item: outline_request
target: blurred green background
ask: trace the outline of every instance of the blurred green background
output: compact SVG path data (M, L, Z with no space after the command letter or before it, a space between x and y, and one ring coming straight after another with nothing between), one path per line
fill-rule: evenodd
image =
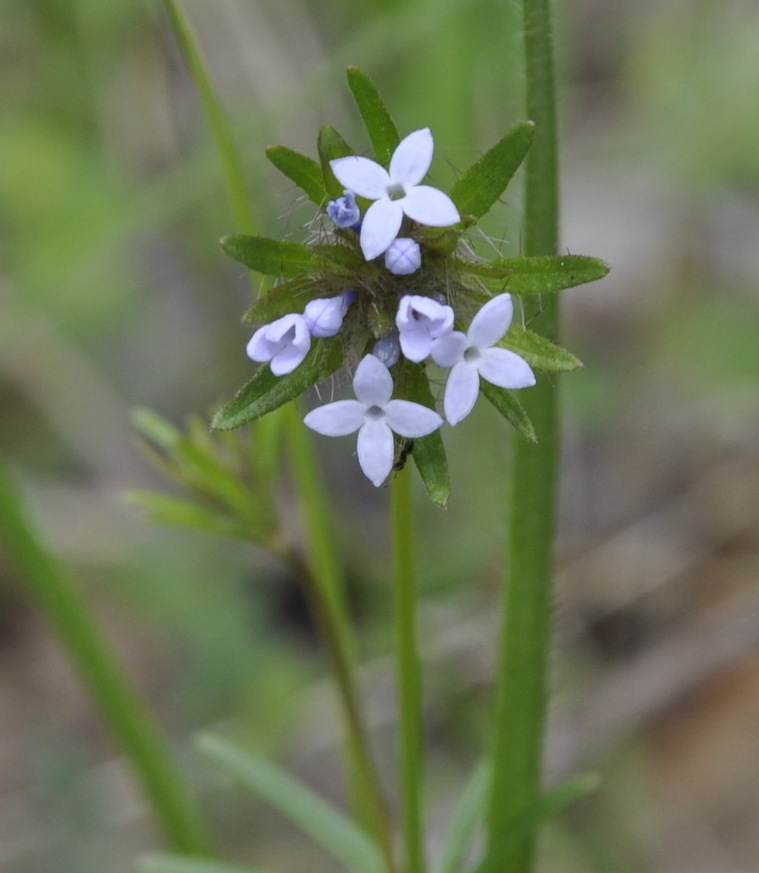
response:
M567 251L601 257L614 266L607 280L565 293L565 344L585 362L585 370L563 378L566 419L556 626L556 684L548 749L548 779L589 768L603 774L601 791L545 830L541 871L561 873L710 873L759 867L759 525L759 51L759 8L753 0L568 0L555 4L562 133L563 243ZM239 320L251 296L247 279L216 242L235 229L216 153L191 81L160 4L125 0L1 0L0 9L0 445L49 543L76 574L113 644L153 707L233 859L316 873L333 868L273 815L227 785L197 759L189 738L198 728L232 721L256 748L268 751L332 797L343 796L330 693L295 579L252 547L153 526L123 499L127 488L165 488L140 452L129 415L136 406L149 406L179 425L194 411L206 415L247 378L246 329ZM310 214L262 154L275 141L314 155L317 126L327 121L366 148L343 78L346 64L360 65L376 80L403 133L429 124L436 137L435 183L443 188L522 116L518 4L491 0L191 0L186 7L244 155L251 201L263 234L301 238ZM0 568L0 871L11 873L121 873L157 841L129 773L49 630L5 561ZM473 421L447 434L454 480L451 507L444 513L419 502L422 611L430 753L431 846L434 851L470 766L482 748L492 670L508 440L500 419L479 407ZM385 498L363 479L346 440L318 444L335 501L363 644L371 718L381 759L392 786L393 710L388 652ZM519 252L519 180L487 228L507 252ZM288 490L282 498L296 537L299 523Z

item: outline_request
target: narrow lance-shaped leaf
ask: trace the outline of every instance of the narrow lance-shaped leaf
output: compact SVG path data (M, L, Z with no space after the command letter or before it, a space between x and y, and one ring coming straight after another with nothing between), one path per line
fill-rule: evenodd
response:
M414 439L412 456L430 498L441 507L446 506L450 495L450 480L444 445L440 429L426 436ZM398 398L414 401L434 410L435 403L424 368L418 364L405 361L397 376L395 394Z
M218 512L187 500L147 491L134 490L127 493L127 501L147 511L150 521L158 524L200 530L206 533L246 540L257 538L249 523L225 516Z
M279 768L217 736L203 735L198 740L199 749L224 770L286 817L348 869L357 873L382 873L385 869L381 853L375 843L358 827L333 806L310 789Z
M487 263L474 263L458 261L457 265L460 270L476 276L490 289L499 293L505 291L519 295L551 293L601 279L609 272L609 266L599 259L578 255L523 257L493 260Z
M372 145L376 161L384 166L388 165L393 154L399 143L399 136L394 123L376 87L366 73L356 67L349 67L347 71L348 84L352 92Z
M170 853L151 853L138 859L136 866L138 873L271 873L270 868L240 866L235 864L230 864L216 860L206 860Z
M480 391L486 398L509 422L524 438L531 442L537 442L537 437L532 423L521 402L517 397L515 391L502 388L482 379L480 383Z
M338 339L329 339L315 341L303 362L293 372L280 376L274 376L268 364L261 366L255 376L229 401L216 413L212 421L212 427L219 430L232 430L263 416L295 398L319 381L334 373L341 366L343 358L342 345Z
M568 372L582 367L582 362L569 352L541 335L513 324L499 345L517 353L533 367L547 372Z
M246 235L232 235L221 238L221 246L227 254L250 269L266 275L290 277L299 275L304 272L318 268L322 262L321 258L306 245L293 242L276 240L263 237Z
M533 141L535 129L533 122L524 122L519 124L477 161L453 186L450 195L463 217L470 216L479 218L487 213L503 193L509 182L524 159Z
M524 838L535 831L545 821L559 814L579 799L596 790L600 784L600 778L594 774L587 774L572 779L558 786L539 798L520 820L516 822L513 830L502 834L490 851L489 855L475 868L474 873L499 873L508 866L508 861L515 849Z
M355 154L355 152L338 131L329 125L323 125L320 129L317 143L322 169L325 188L329 197L333 199L343 195L343 187L336 178L330 167L330 161L342 157Z
M323 173L319 163L310 158L284 146L271 146L266 149L266 155L273 165L298 186L302 189L312 202L319 206L323 204L326 198L326 189L324 183Z
M472 840L477 828L482 821L489 778L488 769L485 762L480 762L462 793L447 829L442 848L440 861L435 873L456 873L465 868L464 862L471 847Z
M324 284L307 276L302 276L295 279L276 285L260 297L256 301L247 311L243 317L243 321L248 324L259 325L271 322L287 314L301 312L310 301L325 296Z

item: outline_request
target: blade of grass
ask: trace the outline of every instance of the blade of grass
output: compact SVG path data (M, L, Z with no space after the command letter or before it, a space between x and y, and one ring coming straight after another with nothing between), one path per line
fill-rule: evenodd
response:
M158 732L144 705L100 633L86 603L63 568L45 546L27 517L8 471L0 459L0 536L7 552L33 597L53 627L86 686L141 781L147 798L171 848L192 855L212 855L211 843L204 823L173 762L172 753Z

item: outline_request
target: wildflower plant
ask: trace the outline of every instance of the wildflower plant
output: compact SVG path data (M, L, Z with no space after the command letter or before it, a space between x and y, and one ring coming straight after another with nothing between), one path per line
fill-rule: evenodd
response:
M458 425L472 410L480 392L522 436L533 441L539 438L518 394L536 384L536 371L548 374L573 370L581 365L574 355L513 319L515 297L545 295L604 276L607 266L592 258L574 255L483 259L475 254L471 239L478 222L498 201L533 143L534 124L520 123L458 177L449 194L425 182L433 161L434 139L430 128L420 128L401 138L374 85L360 69L350 67L347 77L374 152L371 158L357 152L333 127L323 126L318 135L318 161L281 145L268 148L268 159L305 193L317 211L310 239L304 243L235 234L221 240L226 253L252 270L273 277L274 283L249 309L244 320L256 328L246 351L260 366L246 385L214 415L213 426L221 431L236 428L267 415L343 368L353 377L358 400L333 403L307 414L304 424L324 435L337 436L359 430L359 464L375 486L385 482L405 438L414 435L412 455L431 500L444 506L450 490L442 427ZM339 403L362 403L361 395L383 400L366 408L361 428ZM388 412L399 400L407 404L404 422ZM443 396L439 398L440 367L446 380ZM390 447L388 425L396 433L394 449ZM441 404L444 415L424 415Z
M342 725L351 810L343 812L278 766L215 734L201 736L198 745L207 758L282 813L351 873L532 873L537 825L592 787L582 777L544 793L540 767L550 634L551 568L558 434L555 374L580 367L578 359L555 343L556 292L603 277L608 267L594 258L557 253L557 172L549 7L543 0L523 0L528 121L518 125L475 161L445 193L429 181L435 146L432 130L424 126L400 136L374 85L362 71L350 67L347 78L371 144L371 156L351 146L332 126L321 127L315 159L278 145L267 150L268 158L310 199L316 215L305 243L237 233L221 240L227 255L274 281L247 311L252 378L213 417L214 434L198 418L182 433L151 412L139 412L136 423L157 466L184 490L184 498L142 492L132 495L156 520L256 543L297 574L313 612L334 681ZM402 468L410 454L432 501L445 506L450 489L443 433L466 420L481 394L516 431L508 539L511 577L504 584L502 635L497 661L490 747L464 790L434 868L425 856L424 743L421 668L416 639L413 505L409 471ZM170 755L69 580L32 530L0 461L0 531L10 554L54 625L138 774L171 853L148 856L139 862L143 873L230 873L246 869L216 860L212 838ZM387 804L365 718L356 661L358 648L345 599L344 569L308 437L309 429L324 436L356 435L359 467L375 486L391 481L394 649L398 695L398 802ZM166 8L196 81L224 160L238 223L252 226L242 171L219 105L178 0L166 0ZM526 157L525 257L483 259L475 253L472 236ZM277 506L278 474L287 451L302 513L305 543L294 542ZM292 401L341 370L347 371L355 397L331 400L302 415Z

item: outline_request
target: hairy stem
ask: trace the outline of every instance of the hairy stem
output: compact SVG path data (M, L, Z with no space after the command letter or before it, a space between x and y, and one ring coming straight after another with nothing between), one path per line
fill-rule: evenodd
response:
M397 678L399 693L399 720L400 788L402 807L402 821L408 873L423 873L425 868L424 853L423 790L423 714L421 668L416 639L416 588L414 558L414 538L411 479L410 470L405 469L396 473L391 486L392 502L392 523L394 554L394 591L396 635Z
M534 445L517 436L514 446L508 534L508 566L498 673L493 744L493 770L488 823L488 847L490 857L498 860L499 873L529 873L533 868L535 829L499 853L499 844L524 823L539 802L547 688L559 440L559 411L556 385L543 376L536 387L524 392L523 402L535 426L539 442ZM558 242L558 156L550 0L523 0L527 116L536 123L536 138L527 159L523 237L523 252L526 256L555 254ZM558 335L558 305L554 295L526 313L532 328L555 341Z

